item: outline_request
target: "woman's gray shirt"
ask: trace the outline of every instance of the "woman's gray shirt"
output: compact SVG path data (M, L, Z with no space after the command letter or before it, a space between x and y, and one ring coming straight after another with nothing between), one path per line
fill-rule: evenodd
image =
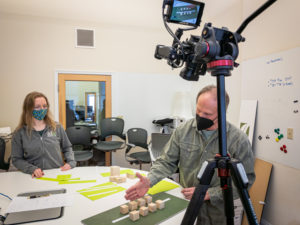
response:
M64 161L69 164L72 168L76 166L76 162L74 158L74 154L72 149L72 145L69 140L63 128L60 124L57 124L56 130L52 131L47 125L41 137L38 131L32 130L31 135L32 136L28 136L26 129L28 128L25 126L17 131L13 136L12 143L12 162L15 167L25 173L33 174L34 170L38 168L43 170L47 169L58 168L64 165Z

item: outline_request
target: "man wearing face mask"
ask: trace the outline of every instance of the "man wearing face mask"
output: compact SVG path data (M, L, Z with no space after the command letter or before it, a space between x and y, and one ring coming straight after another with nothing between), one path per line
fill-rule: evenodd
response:
M43 170L47 169L58 168L60 167L62 171L68 170L75 167L76 163L71 144L62 126L54 122L49 111L49 103L47 98L44 94L37 92L30 92L25 98L23 105L23 110L19 124L14 133L12 141L12 154L11 156L13 165L18 169L24 172L32 175L32 177L42 177L44 174ZM63 161L62 154L65 156Z
M179 168L180 179L180 183L183 187L182 192L185 198L190 200L199 182L197 176L202 165L207 160L213 158L219 153L218 126L218 117L217 90L216 86L211 85L202 89L197 96L196 118L189 121L174 131L169 141L165 146L163 154L154 162L148 175L144 177L137 173L140 180L126 191L125 199L133 200L146 194L149 188L161 180L173 174ZM226 217L224 211L224 205L222 193L220 186L220 181L216 171L211 182L210 187L206 193L203 204L200 210L197 220L197 224L206 225L226 225ZM254 166L254 159L250 143L247 136L239 129L227 122L226 126L227 132L227 150L231 157L240 160L244 167L248 177L250 186L252 185L255 179ZM233 196L235 200L239 197L236 189L233 184ZM226 109L229 103L229 97L226 92Z

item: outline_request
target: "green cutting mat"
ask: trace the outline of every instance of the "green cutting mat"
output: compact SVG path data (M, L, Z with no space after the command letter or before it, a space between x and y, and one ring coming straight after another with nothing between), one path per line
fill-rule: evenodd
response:
M158 209L156 212L149 212L147 216L144 217L140 215L140 219L136 221L131 221L129 217L115 223L112 223L112 221L121 217L126 216L120 213L120 206L116 207L104 212L88 218L81 221L84 225L108 225L112 224L117 225L134 225L157 224L178 213L187 207L189 202L188 201L174 196L166 193L160 193L152 196L152 201L154 202L159 199L162 200L169 198L171 199L165 202L165 208L161 210Z

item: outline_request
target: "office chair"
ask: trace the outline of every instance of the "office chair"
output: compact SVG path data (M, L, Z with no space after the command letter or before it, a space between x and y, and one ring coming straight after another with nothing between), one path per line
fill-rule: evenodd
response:
M112 118L105 118L100 121L100 133L99 142L95 145L92 147L96 150L108 153L110 153L113 151L119 150L125 147L125 142L126 137L123 133L124 127L124 120L120 118L114 117L110 117ZM112 136L117 136L122 139L124 140L124 141L106 140L106 138ZM110 156L109 163L107 159L105 163L107 167L111 165L111 158Z
M10 164L10 156L7 163L6 161L5 163L5 156L6 144L4 139L0 137L0 169L2 169L8 171Z
M148 150L148 146L147 141L148 137L147 132L145 129L139 128L132 128L127 131L127 147L125 153L125 158L131 165L134 164L139 164L140 168L141 171L142 167L142 164L149 163L151 163L151 159L150 154ZM138 148L136 147L140 147L140 151L131 153L128 153L132 150Z
M66 130L67 135L69 139L72 144L74 153L75 160L76 160L78 164L81 162L86 162L92 158L93 156L91 141L91 135L90 130L88 127L82 126L71 126L73 127L68 127Z
M149 148L151 158L152 162L156 160L162 153L164 147L169 140L171 136L171 134L161 133L152 133L151 136L151 144Z

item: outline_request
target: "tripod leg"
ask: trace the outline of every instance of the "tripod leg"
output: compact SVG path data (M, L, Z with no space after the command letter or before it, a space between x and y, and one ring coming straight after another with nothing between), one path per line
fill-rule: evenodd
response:
M221 187L223 191L224 206L224 210L227 220L227 225L232 224L234 224L234 211L233 196L232 191L231 178L229 177L225 177L227 178L221 178Z
M234 182L236 186L244 208L246 213L249 224L250 225L259 225L250 197L247 190L248 184L248 179L247 177L243 166L238 160L232 159L229 163L229 168Z
M210 186L210 183L212 178L214 174L214 171L216 167L216 161L214 160L209 161L211 162L204 162L202 166L198 175L199 180L200 178L200 182L199 184L195 189L194 193L190 202L187 209L183 219L181 223L181 225L193 225L197 216L198 216L200 208L204 201L204 198L206 194L207 190Z
M204 201L204 199L206 192L210 185L198 185L195 189L194 193L186 211L185 215L182 221L181 225L193 225L199 213L199 211Z

